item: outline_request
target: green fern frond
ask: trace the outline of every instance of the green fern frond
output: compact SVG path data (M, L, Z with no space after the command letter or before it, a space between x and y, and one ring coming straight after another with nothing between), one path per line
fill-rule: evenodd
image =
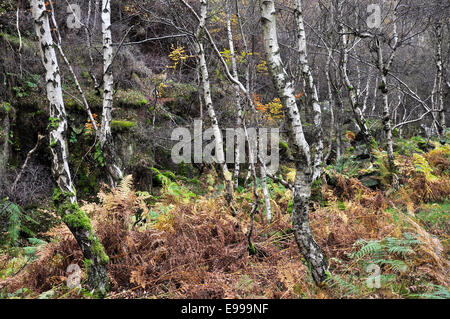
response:
M427 299L450 299L450 292L448 288L438 285L430 284L429 286L434 289L432 290L434 291L420 294L410 294L409 297Z
M362 246L358 251L351 255L352 258L360 259L368 255L377 255L382 251L383 247L380 242L381 241L371 241L367 242L363 240L358 240L360 241L355 242L355 245L361 245L362 243Z
M21 217L21 212L19 206L9 201L6 201L0 204L0 210L7 214L8 226L7 246L15 246L19 238L19 234L21 230L21 224L22 226Z
M375 260L374 263L382 266L383 265L389 265L391 269L397 272L405 272L408 268L408 267L404 261L399 260L379 259L377 260Z
M344 296L357 294L358 293L360 289L356 286L337 275L330 275L324 282L331 288L337 288L341 290Z
M432 174L433 170L430 166L428 162L425 158L425 157L419 154L415 153L413 155L415 170L418 172L423 173L427 182L434 181L438 178L436 176Z

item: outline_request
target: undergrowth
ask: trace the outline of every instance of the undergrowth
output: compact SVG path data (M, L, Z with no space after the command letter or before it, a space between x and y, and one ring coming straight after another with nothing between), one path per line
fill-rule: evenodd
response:
M153 193L135 191L132 176L127 176L117 188L101 187L96 201L81 203L81 207L89 216L110 260L109 271L111 290L106 298L449 298L448 221L450 185L449 175L450 147L434 144L433 150L427 150L420 140L397 143L395 160L400 186L399 190L393 190L387 178L386 155L376 151L374 163L348 158L326 168L322 180L314 185L314 191L321 195L311 202L311 226L315 237L329 260L329 277L321 287L314 284L305 261L299 253L291 231L290 213L292 205L292 190L269 179L268 184L274 219L269 224L264 217L263 193L257 180L260 203L256 212L252 241L258 252L250 256L248 252L247 236L250 226L250 213L254 201L252 185L242 186L235 192L235 217L225 197L223 185L213 169L197 180L182 179L172 173L153 169L161 188ZM29 236L27 241L20 222L20 208L2 203L0 210L8 216L8 233L4 234L0 259L0 290L2 298L94 298L84 287L69 289L67 285L67 266L77 264L81 269L82 284L85 279L85 266L76 242L69 230L61 223L46 233ZM379 187L365 187L360 179L369 176L379 182ZM287 169L284 178L291 182L295 176L295 171Z

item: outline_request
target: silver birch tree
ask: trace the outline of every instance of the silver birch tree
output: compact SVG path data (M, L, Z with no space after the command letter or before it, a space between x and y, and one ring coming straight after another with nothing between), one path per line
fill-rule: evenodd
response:
M313 181L319 178L322 172L323 152L322 114L317 91L313 76L308 62L306 34L304 25L302 8L302 4L301 0L295 0L294 14L296 23L297 35L298 55L302 76L306 83L305 89L307 97L311 100L313 111L314 131L315 139L313 144L314 148L313 175Z
M52 171L57 187L54 194L55 203L62 218L76 239L83 253L87 267L87 283L89 287L102 294L106 293L108 286L107 268L109 260L92 228L89 217L78 207L75 187L72 180L68 159L69 155L66 137L68 126L67 117L62 94L60 72L50 29L49 17L43 0L32 0L31 2L35 31L38 38L42 61L45 71L45 78L47 98L49 102L50 118L50 147L52 155Z
M103 50L103 107L99 141L103 154L105 164L109 176L110 184L113 186L124 177L120 165L120 161L115 151L114 142L111 131L112 112L113 104L113 87L114 81L112 69L112 65L114 57L113 54L111 24L111 15L110 0L102 0L101 14L102 28Z
M312 276L316 283L320 283L326 278L327 272L327 262L322 250L314 239L310 226L309 215L309 204L311 192L312 172L310 147L305 138L299 110L295 100L294 89L285 69L281 58L277 35L277 29L275 5L273 0L259 0L260 8L265 54L268 67L272 80L287 114L287 120L289 127L289 135L291 142L293 155L295 159L296 173L294 188L293 206L292 215L292 224L296 242L301 252L311 267Z

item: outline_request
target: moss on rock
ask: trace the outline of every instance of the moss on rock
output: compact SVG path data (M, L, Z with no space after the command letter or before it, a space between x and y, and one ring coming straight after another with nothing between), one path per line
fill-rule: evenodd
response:
M136 90L118 90L114 97L115 101L119 106L124 107L138 108L148 104L148 102L145 96L140 92Z
M112 121L111 122L111 128L117 130L129 129L134 127L136 126L136 122L124 120L114 120Z

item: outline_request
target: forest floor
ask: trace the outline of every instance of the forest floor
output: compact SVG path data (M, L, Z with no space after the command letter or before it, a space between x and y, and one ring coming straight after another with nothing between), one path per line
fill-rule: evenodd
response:
M132 176L128 176L116 189L102 188L96 201L82 203L83 210L90 216L95 230L102 242L109 257L109 273L111 288L106 298L430 298L449 298L449 272L450 146L415 138L410 140L398 140L396 144L396 162L401 189L395 190L390 186L385 153L377 152L373 163L348 156L334 165L326 167L322 180L314 184L311 205L311 225L316 240L328 257L330 275L321 286L314 285L307 264L300 254L291 231L292 192L280 184L268 181L274 220L266 222L263 201L259 204L252 235L253 249L249 249L247 237L250 227L250 213L253 201L252 184L237 189L233 203L225 201L223 184L213 169L202 175L200 180L181 178L170 172L156 172L162 186L157 195L133 190ZM41 215L51 216L56 220L54 228L27 239L10 212L10 228L0 252L0 292L2 298L91 298L95 297L83 287L68 288L77 274L84 283L85 271L82 255L71 233L49 206L39 208ZM72 264L78 265L80 271L69 274L65 271ZM286 169L284 177L293 180L293 170ZM231 205L237 213L233 217Z

